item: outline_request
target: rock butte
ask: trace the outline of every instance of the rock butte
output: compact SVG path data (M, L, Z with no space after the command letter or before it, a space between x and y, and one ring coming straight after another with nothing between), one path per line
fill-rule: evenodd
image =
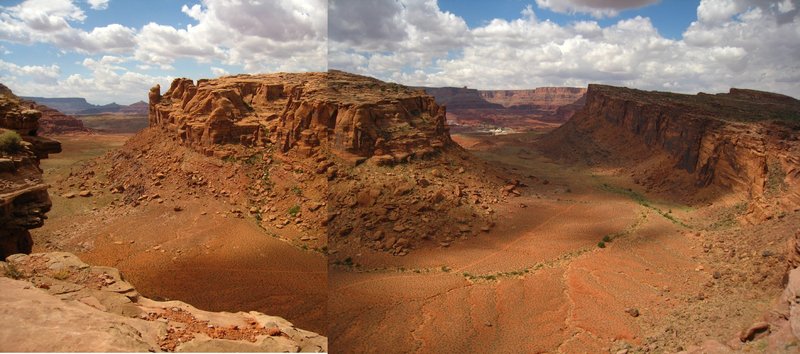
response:
M28 230L42 226L45 218L45 214L51 207L51 202L47 192L47 186L42 180L42 172L39 167L39 159L45 158L51 153L61 152L60 142L37 136L41 112L32 108L32 103L23 101L12 93L8 88L0 83L0 133L10 130L18 133L22 138L21 147L15 151L0 151L0 226L0 259L15 253L30 253L32 246L31 236Z
M213 145L231 143L253 146L277 145L284 152L294 149L307 156L317 153L321 148L354 159L376 157L386 163L404 162L409 158L425 158L451 143L444 124L445 110L428 95L399 85L386 84L374 79L335 71L326 73L246 75L233 76L212 80L199 80L196 84L190 79L176 79L162 96L158 85L150 91L150 125L169 129L184 143L213 155Z
M326 233L333 250L343 247L367 247L403 256L422 242L438 247L466 234L477 233L493 225L490 206L517 187L478 162L451 140L445 124L445 108L423 91L362 76L336 71L325 73L282 73L262 75L239 75L195 82L188 79L176 79L165 93L155 86L150 92L150 126L162 129L185 145L210 156L228 157L230 147L243 146L265 151L275 148L282 153L284 165L293 165L295 170L316 172L297 185L295 191L308 190L302 186L326 178L324 201L329 215L317 227ZM388 167L402 164L405 172L396 174ZM253 206L257 211L269 206L258 200ZM500 190L504 183L512 185L504 192ZM297 210L305 210L310 203L303 203Z

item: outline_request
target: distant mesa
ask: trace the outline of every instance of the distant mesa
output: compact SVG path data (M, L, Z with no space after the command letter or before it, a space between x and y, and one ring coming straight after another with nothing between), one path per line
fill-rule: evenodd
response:
M47 106L69 115L91 115L109 113L147 115L147 103L143 101L136 102L130 105L121 105L114 103L103 105L97 105L91 104L84 98L75 97L71 98L57 98L35 97L20 97L23 99L36 102L36 103Z
M445 105L448 110L448 123L456 128L472 130L483 128L510 128L518 130L524 130L550 126L554 127L568 120L585 102L586 88L562 87L543 87L527 90L481 90L465 88L447 87L419 87L435 97L438 103Z

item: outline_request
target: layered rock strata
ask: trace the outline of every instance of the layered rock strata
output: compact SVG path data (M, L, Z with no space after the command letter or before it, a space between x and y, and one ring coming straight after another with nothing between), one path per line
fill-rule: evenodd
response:
M157 85L150 92L150 126L165 128L173 132L183 143L213 155L213 146L220 144L241 144L247 146L277 145L284 152L294 149L308 156L322 149L363 158L379 156L381 161L394 163L430 155L451 142L444 126L445 110L426 94L397 85L389 87L375 79L334 71L326 73L247 75L232 76L214 80L201 80L196 83L188 79L176 79L164 94Z
M692 182L692 188L716 187L746 194L751 200L776 199L784 210L800 208L800 101L784 95L750 90L732 89L726 94L710 94L686 95L662 92L651 92L601 85L590 85L585 106L567 123L542 140L542 146L552 155L595 163L628 161L638 163L655 156L665 156L670 170L684 172ZM675 187L663 182L670 179L669 171L651 168L647 170L634 170L633 174L645 184L665 188Z
M481 97L487 101L508 108L513 108L522 109L526 108L552 112L563 106L583 103L586 90L585 88L567 87L541 87L531 90L483 90L479 92Z
M42 179L42 172L39 166L39 159L45 158L51 153L61 152L60 142L37 136L41 112L31 108L29 103L22 101L4 86L0 84L0 134L6 136L0 150L0 226L0 258L16 253L30 253L32 248L32 240L28 230L42 226L45 218L45 213L52 207L47 191L47 186ZM16 132L22 141L16 142L12 136Z

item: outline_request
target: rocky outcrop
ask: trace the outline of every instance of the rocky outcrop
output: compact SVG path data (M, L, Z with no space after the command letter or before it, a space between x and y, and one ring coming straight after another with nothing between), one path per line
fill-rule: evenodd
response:
M590 85L585 106L573 118L542 141L542 147L552 155L574 159L583 159L590 164L627 161L635 164L661 155L671 164L664 169L633 170L634 178L651 187L671 188L675 186L663 182L670 179L669 171L683 171L691 181L691 188L697 189L712 186L743 193L755 201L770 198L778 200L783 209L794 209L800 206L800 101L781 95L750 90L733 89L727 94L700 94L695 96L660 92L649 92L631 89L599 85ZM750 213L757 214L764 212L757 208Z
M359 159L380 156L381 161L391 158L392 163L429 156L451 143L444 124L445 110L426 94L398 85L387 86L376 79L335 71L324 73L245 75L231 76L213 80L201 80L196 83L188 79L176 79L163 95L157 86L150 91L150 125L172 131L183 143L209 154L213 154L214 146L222 144L241 144L247 146L277 145L283 153L293 150L309 156L321 150L352 155Z
M41 104L35 104L34 108L42 113L41 117L39 120L39 125L38 134L45 135L53 135L69 133L88 133L90 130L84 126L82 121L72 116L67 115L57 110Z
M116 268L88 265L72 254L59 252L9 256L6 262L0 262L0 313L3 319L0 323L0 350L16 352L86 352L90 351L121 352L327 352L327 337L297 328L283 318L265 315L256 311L235 313L202 311L180 301L159 302L142 297Z
M51 153L61 152L60 142L37 136L41 112L31 108L30 104L21 100L4 86L0 84L0 136L4 136L4 142L0 151L0 226L0 258L15 253L30 253L32 246L32 241L28 230L42 226L45 218L45 213L50 209L51 204L47 191L47 186L42 179L42 172L39 166L39 159L45 158ZM17 143L14 136L18 136L22 139Z

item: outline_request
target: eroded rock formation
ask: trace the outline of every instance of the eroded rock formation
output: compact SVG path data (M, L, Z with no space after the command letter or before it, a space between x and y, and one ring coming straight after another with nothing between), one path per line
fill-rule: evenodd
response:
M708 94L688 95L660 92L652 92L601 85L590 85L585 106L568 122L544 139L541 145L552 155L573 159L581 159L590 164L613 162L620 164L639 165L645 160L664 159L657 164L632 170L632 176L648 187L665 189L674 188L679 185L687 192L711 186L742 193L754 201L751 212L755 218L768 217L758 205L764 198L775 199L781 210L793 210L800 207L800 101L787 96L751 90L733 89L727 94ZM679 184L681 178L687 183Z
M0 84L0 134L5 134L8 140L13 131L22 138L19 143L6 140L0 152L0 226L0 258L16 253L31 253L32 241L28 230L42 226L45 218L45 213L50 209L51 204L47 191L47 186L42 180L42 172L39 166L39 159L45 158L51 153L61 152L60 142L37 136L41 112L31 108L29 103L22 101L6 87Z
M188 79L176 79L164 93L158 85L149 92L151 130L165 132L181 144L207 155L242 162L241 167L252 180L252 188L241 192L249 195L249 209L268 233L295 235L298 243L322 252L349 249L332 258L345 258L362 246L402 255L424 244L443 248L458 239L488 231L493 225L492 205L509 196L501 187L513 182L473 158L451 140L445 121L445 108L423 91L362 76L335 71L324 73L240 75L195 82ZM402 173L394 173L392 168L402 168Z
M90 351L119 352L158 352L162 351L217 352L327 352L327 337L297 328L285 319L253 311L233 313L203 311L180 301L159 302L141 296L116 268L101 266L90 266L70 253L54 252L9 256L6 262L0 262L0 300L3 304L3 319L0 323L0 348L4 351L33 352L86 352Z
M395 85L387 89L378 80L336 71L326 73L247 75L232 76L214 80L201 80L196 83L188 79L176 79L165 93L161 94L159 86L150 91L150 125L165 128L173 132L185 143L213 155L213 145L231 143L252 146L278 145L283 152L294 149L306 155L315 154L321 147L361 158L376 156L398 162L414 157L423 158L450 143L444 124L445 110L426 94Z

